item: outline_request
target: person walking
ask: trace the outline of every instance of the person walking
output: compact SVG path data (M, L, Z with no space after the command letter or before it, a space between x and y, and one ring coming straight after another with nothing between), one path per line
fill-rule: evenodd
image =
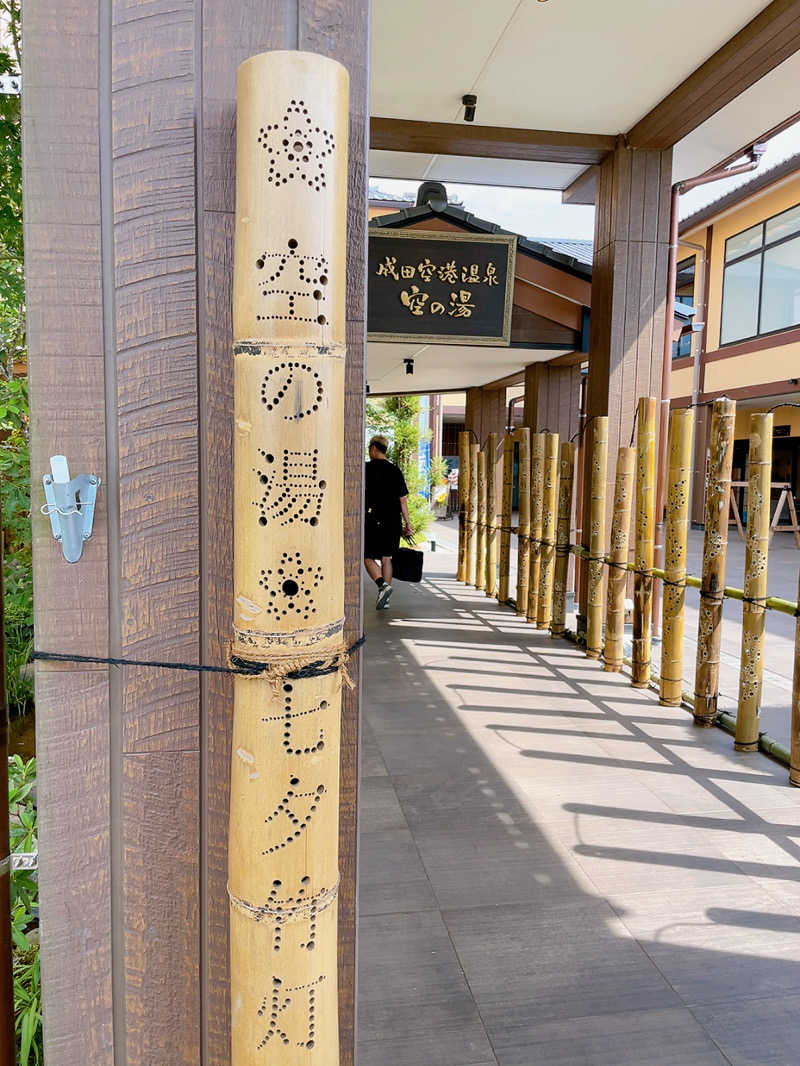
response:
M398 549L401 535L409 538L411 531L407 500L408 491L402 471L387 459L388 441L384 436L376 435L369 442L369 459L365 467L365 568L378 587L376 609L387 608L392 594L392 556Z

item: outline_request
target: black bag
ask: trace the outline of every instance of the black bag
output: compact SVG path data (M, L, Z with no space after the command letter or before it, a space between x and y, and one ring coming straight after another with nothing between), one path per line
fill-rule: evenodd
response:
M392 556L393 578L409 582L420 582L422 578L423 564L423 552L413 548L399 547Z

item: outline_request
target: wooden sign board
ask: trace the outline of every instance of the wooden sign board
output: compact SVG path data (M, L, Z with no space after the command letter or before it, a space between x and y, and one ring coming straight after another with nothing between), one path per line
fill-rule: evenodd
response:
M368 267L368 339L378 341L415 342L509 346L510 338L516 244L516 236L445 233L437 231L376 229L369 232Z

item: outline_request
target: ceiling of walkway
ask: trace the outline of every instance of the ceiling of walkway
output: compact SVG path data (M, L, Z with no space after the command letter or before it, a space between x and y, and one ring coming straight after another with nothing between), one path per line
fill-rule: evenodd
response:
M372 0L371 114L376 117L443 123L463 123L462 94L477 93L476 123L489 126L615 136L630 129L768 5L764 0L727 0L723 3L698 4L696 0L556 0L464 0L458 5L435 5L426 0ZM698 172L758 136L796 108L796 88L800 64L796 53L721 109L719 113L680 141L676 149L676 178ZM584 164L498 160L460 155L372 150L369 169L374 176L457 181L564 189L584 170Z

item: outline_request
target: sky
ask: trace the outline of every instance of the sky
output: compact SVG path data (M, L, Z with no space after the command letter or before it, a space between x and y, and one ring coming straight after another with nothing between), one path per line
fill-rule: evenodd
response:
M561 192L447 183L449 197L463 201L464 208L479 217L530 238L562 238L593 239L594 210L592 206L562 205ZM744 175L737 178L727 179L695 189L681 198L680 213L682 219L751 179L752 175ZM759 167L759 172L771 168L793 154L800 153L800 122L770 141ZM405 194L415 197L419 182L388 179L373 179L372 184L378 186L382 192L400 197Z

